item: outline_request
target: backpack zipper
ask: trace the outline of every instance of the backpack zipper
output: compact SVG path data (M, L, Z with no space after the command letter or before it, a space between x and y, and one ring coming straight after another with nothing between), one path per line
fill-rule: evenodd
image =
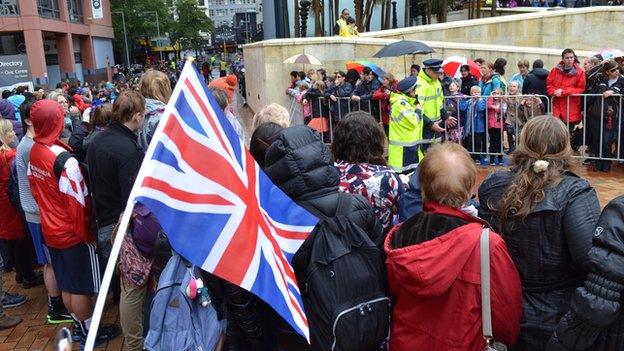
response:
M334 339L331 350L334 350L337 342L336 337L336 328L338 321L342 316L355 310L360 310L360 315L364 316L368 312L372 312L371 304L375 304L382 301L390 301L389 297L382 297L375 299L364 302L350 308L344 310L338 314L334 321L333 326L333 333Z

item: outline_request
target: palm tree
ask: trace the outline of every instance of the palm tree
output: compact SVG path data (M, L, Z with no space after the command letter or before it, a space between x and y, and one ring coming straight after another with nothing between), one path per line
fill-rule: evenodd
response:
M315 35L316 37L320 36L324 36L325 28L324 18L325 16L325 8L323 0L312 0L311 12L314 14L315 24Z

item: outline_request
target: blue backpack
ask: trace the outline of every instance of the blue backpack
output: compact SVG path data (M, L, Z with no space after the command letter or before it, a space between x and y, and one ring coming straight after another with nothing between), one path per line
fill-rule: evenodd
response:
M145 342L145 348L149 351L171 350L182 351L205 351L214 350L226 328L227 319L218 320L217 313L212 304L205 307L201 306L198 297L191 301L184 292L191 278L191 271L196 276L200 276L200 270L193 266L187 266L179 254L174 253L161 274L156 293L152 302L148 333Z

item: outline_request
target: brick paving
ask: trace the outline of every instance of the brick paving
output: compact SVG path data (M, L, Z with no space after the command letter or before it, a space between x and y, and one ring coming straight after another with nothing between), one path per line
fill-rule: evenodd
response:
M43 286L23 290L20 285L16 285L14 273L4 274L4 285L7 291L28 295L29 301L25 304L15 308L7 309L8 314L19 316L23 318L23 322L14 328L0 331L0 350L43 350L50 351L54 350L53 343L56 333L62 326L54 326L46 323L47 305L47 299L45 290ZM614 197L624 194L624 167L620 166L613 168L610 173L602 173L589 170L585 167L581 167L578 172L580 176L588 178L597 191L600 199L601 207ZM109 301L107 310L103 319L103 323L118 323L118 308ZM106 345L96 349L102 351L117 351L124 350L123 338L119 336ZM479 167L479 182L491 171L494 167ZM74 349L79 350L77 344Z

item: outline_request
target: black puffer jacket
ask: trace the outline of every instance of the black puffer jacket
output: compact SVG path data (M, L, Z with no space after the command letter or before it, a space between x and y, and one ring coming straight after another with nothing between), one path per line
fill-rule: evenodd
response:
M310 128L306 126L294 126L284 130L278 138L267 151L265 159L265 172L274 183L296 202L305 206L310 206L330 217L334 215L338 201L340 176L332 161L330 151L317 134ZM381 227L369 202L364 197L354 194L348 210L351 220L371 235L371 239L382 246L383 240Z
M624 289L624 196L620 196L609 203L603 210L593 238L593 246L589 252L588 275L583 286L578 288L573 296L570 311L562 318L552 339L549 350L590 350L595 351L624 350L624 315L622 309L622 293Z
M329 150L325 144L321 141L320 136L307 126L295 126L283 130L278 138L268 149L265 158L265 166L264 171L275 184L298 204L304 207L311 207L329 217L334 216L337 209L339 192L338 186L340 179L338 170L334 167ZM384 239L382 227L376 218L372 206L363 196L350 194L351 200L349 204L348 217L370 235L371 239L381 247ZM277 345L277 349L292 350L308 350L309 346L306 341L276 317L277 324L273 343ZM295 271L306 268L293 263Z
M591 246L591 240L600 212L599 202L595 191L586 180L582 179L570 172L566 172L558 185L547 189L545 199L534 208L524 221L513 222L502 226L498 215L494 210L514 178L515 173L511 171L502 171L490 174L479 188L479 197L481 204L479 215L493 226L494 230L502 235L508 246L509 252L516 266L522 282L523 292L523 317L521 323L521 334L514 350L528 350L535 351L544 350L560 319L569 309L574 290L582 284L586 273L583 268L588 260L587 254Z

